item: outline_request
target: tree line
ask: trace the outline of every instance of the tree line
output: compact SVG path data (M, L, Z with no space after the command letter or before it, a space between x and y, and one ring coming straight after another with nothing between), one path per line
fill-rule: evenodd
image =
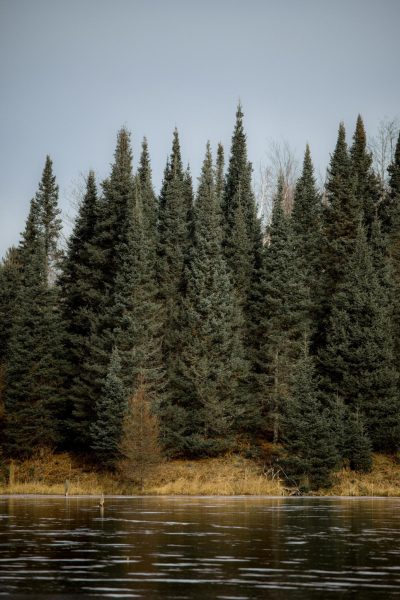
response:
M292 211L286 210L284 176L279 177L269 225L263 229L257 212L242 111L238 106L228 164L221 144L214 158L208 143L196 192L189 171L183 168L179 136L175 129L159 197L154 192L148 144L144 138L138 168L134 168L129 131L120 129L109 177L98 186L93 171L87 175L86 188L65 253L60 250L61 224L57 185L51 159L47 157L39 187L33 199L19 245L9 249L0 266L1 447L6 456L26 457L42 446L89 453L105 468L115 468L126 446L135 445L140 434L134 423L143 402L163 453L170 457L212 457L235 449L243 438L255 445L262 439L281 445L280 463L294 480L314 488L329 484L331 471L345 464L355 470L370 471L373 451L396 453L400 443L400 136L385 183L374 170L362 118L358 117L352 141L348 146L344 125L340 123L336 146L330 158L325 189L318 190L309 146L305 151L302 172L295 186Z

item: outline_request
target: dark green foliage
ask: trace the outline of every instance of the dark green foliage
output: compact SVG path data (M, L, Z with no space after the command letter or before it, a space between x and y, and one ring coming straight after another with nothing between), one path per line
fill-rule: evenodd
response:
M163 433L169 450L179 450L191 455L213 455L225 450L231 445L233 433L239 417L246 411L246 406L241 406L239 395L240 382L246 368L240 336L240 314L223 256L219 214L215 190L211 153L208 145L202 170L194 212L194 236L187 276L187 291L182 310L181 353L176 359L176 385L180 392L176 403L184 420L177 431Z
M214 166L208 145L196 197L189 168L183 169L178 134L175 130L159 199L154 194L148 146L144 138L137 174L133 172L130 133L120 130L110 174L98 196L93 172L88 175L86 190L60 271L58 188L48 156L19 248L10 250L0 267L0 415L5 453L27 457L38 447L69 447L93 452L103 466L114 467L120 458L122 426L130 398L142 398L159 425L160 442L169 456L213 456L233 448L243 434L283 443L286 454L284 468L303 490L329 485L331 471L342 463L364 473L372 468L371 450L396 452L400 444L400 311L397 307L400 290L400 137L392 165L388 190L381 190L372 169L363 123L359 116L350 152L347 147L344 126L340 125L336 147L331 159L324 198L318 192L308 145L305 153L302 173L296 185L292 215L283 211L284 185L280 177L270 225L262 237L251 180L242 110L238 107L226 177L223 147L219 145Z
M247 144L243 126L243 113L239 104L236 114L236 121L232 139L231 151L222 202L222 217L223 247L226 260L243 315L242 336L243 343L250 365L250 374L247 387L242 387L243 403L247 405L246 416L242 421L242 429L248 431L260 427L260 407L259 396L254 389L254 380L258 374L259 351L260 337L257 328L264 311L262 296L262 285L263 253L261 227L251 183L252 167L247 158ZM218 158L217 175L217 191L219 192L223 156L221 148Z
M133 202L129 212L126 248L122 258L121 266L115 282L114 294L115 300L113 320L116 326L113 335L114 342L118 348L121 362L120 377L129 395L134 395L139 379L146 390L146 395L153 401L159 394L162 386L163 370L161 351L161 343L162 315L156 283L156 261L154 235L150 235L149 208L144 206L144 199L149 200L147 193L142 197L142 186L138 177L136 181Z
M326 204L324 214L324 232L325 236L324 245L321 249L323 253L325 276L325 298L329 299L337 286L342 279L348 256L353 252L358 226L362 215L360 202L356 195L354 180L351 171L351 162L346 142L344 126L341 122L339 129L337 143L330 162L326 187Z
M261 233L260 222L257 216L256 204L251 184L252 167L247 158L247 144L243 126L243 113L239 104L236 115L236 122L232 138L231 153L226 178L225 191L222 204L224 221L223 234L223 243L227 262L230 267L238 297L242 305L247 313L250 289L256 282L258 275L259 259L261 252Z
M154 252L156 252L157 238L158 201L154 192L152 181L152 174L147 139L145 137L142 144L142 151L138 171L138 175L140 187L140 192L142 200L143 211L143 215L147 228L147 236L154 245Z
M118 134L116 148L110 176L103 184L103 197L98 200L96 207L96 220L93 236L88 248L93 284L93 295L91 301L91 326L90 349L82 365L80 378L83 385L77 395L74 408L75 426L78 436L77 442L85 447L90 443L89 432L89 424L97 418L95 407L101 395L114 341L114 329L120 325L116 322L115 299L116 290L115 283L124 262L128 242L127 239L134 192L134 177L132 167L132 155L129 132L123 128Z
M86 183L86 189L69 242L59 283L62 300L62 312L65 329L64 339L65 359L65 379L66 405L65 426L74 430L75 442L83 448L88 441L89 425L94 415L94 406L89 404L91 379L86 372L84 366L91 353L91 334L96 322L98 306L101 300L98 295L99 275L94 266L93 255L93 245L98 215L98 200L94 173L90 171Z
M131 161L125 158L125 168L119 171L121 176L115 183L119 195L112 191L113 179L106 185L111 199L118 198L120 205L124 207L124 228L121 232L115 251L119 257L113 283L111 301L105 306L103 316L95 333L97 353L97 365L106 360L110 339L118 352L118 378L125 391L125 398L135 393L139 379L146 388L146 393L154 402L162 386L163 366L161 358L161 336L162 314L157 298L158 292L156 285L156 203L151 180L151 171L146 141L144 144L138 174L134 182L131 177ZM104 386L98 393L96 401L95 424L91 429L92 447L100 457L105 440L99 443L104 427L104 417L102 413L102 406L111 406L108 387ZM112 445L116 439L116 434L112 435ZM97 380L101 382L99 370ZM129 145L125 150L130 154Z
M126 412L128 394L121 377L121 365L118 350L114 348L112 352L101 395L97 398L96 409L97 421L90 426L90 433L92 441L92 447L100 461L105 466L114 466L119 457L119 450L122 432L122 425L124 416Z
M58 271L61 254L59 247L59 238L62 226L60 215L61 211L58 207L58 193L59 191L55 176L53 174L52 161L47 155L41 180L35 198L39 213L39 221L42 228L44 240L44 249L46 260L47 278L50 283L54 283Z
M313 333L321 318L321 291L320 277L322 266L321 254L322 242L322 209L321 198L316 185L309 146L307 145L304 158L302 174L297 183L295 190L292 214L293 231L295 236L295 243L302 262L305 276L305 283L309 289L310 297L310 317Z
M295 480L298 485L306 491L330 486L330 473L338 461L333 431L330 425L330 414L323 407L318 397L318 385L312 360L306 349L296 366L293 376L294 381L292 394L286 399L283 424L282 441L287 454L284 464L285 469L290 477Z
M380 281L374 267L372 253L366 239L364 228L359 225L355 248L348 260L344 276L332 300L332 306L327 335L327 346L320 354L320 362L324 379L324 387L330 402L338 396L354 411L358 410L365 415L367 431L375 449L395 451L399 442L399 401L396 387L398 376L394 366L391 324L390 304L387 299L387 291Z
M297 364L301 350L303 337L309 330L309 292L305 282L305 275L297 248L291 219L283 212L283 179L280 178L276 197L274 203L271 224L268 233L269 240L265 252L265 258L260 295L260 318L258 322L257 375L256 379L260 401L268 415L268 427L273 430L273 441L279 440L280 421L283 403L290 393L294 366Z
M354 192L358 203L363 212L364 222L368 237L370 236L372 224L376 215L378 205L381 193L379 179L373 170L372 163L372 155L367 149L367 143L365 130L362 118L359 114L357 120L356 127L353 139L353 144L350 150L351 166L351 173L355 184Z
M23 456L30 455L37 446L54 446L60 441L59 424L60 408L61 370L61 321L56 307L57 303L56 288L48 286L48 266L44 230L41 224L41 212L36 200L32 200L20 253L22 265L21 283L17 290L16 305L8 346L7 360L5 405L6 421L5 433L7 454Z
M389 176L389 189L384 197L379 209L379 213L382 225L382 231L384 235L384 241L387 245L387 251L390 257L392 271L391 275L391 279L393 295L393 327L395 350L397 368L400 372L400 306L398 300L400 293L400 134L399 136L392 164L388 168Z
M399 134L394 155L393 162L388 166L389 180L389 189L388 194L385 195L379 207L379 213L382 224L383 232L388 234L392 244L398 239L400 228L400 134Z
M160 197L159 226L159 248L158 275L161 294L166 303L166 327L171 330L166 332L166 348L171 343L168 339L172 333L172 324L176 316L176 311L179 304L179 298L185 287L184 273L188 258L189 244L190 188L190 180L183 172L178 133L175 129L173 140L171 157L166 169Z
M21 278L21 268L19 252L17 248L11 247L7 252L0 265L0 365L2 365L7 358L10 335L11 330L17 305L17 296Z
M222 219L222 213L224 198L224 184L225 186L224 173L225 162L224 153L224 149L221 143L218 143L217 154L215 169L215 193L218 211L221 219ZM221 227L222 225L222 220L221 221Z
M189 175L183 171L178 133L175 129L173 139L171 155L166 167L159 202L159 222L158 233L159 237L157 271L159 295L164 323L162 329L162 351L166 374L166 391L160 409L164 416L164 422L160 423L162 436L168 436L167 432L175 432L180 427L181 417L177 410L171 410L180 392L176 384L176 373L177 363L181 350L181 320L182 302L186 288L186 270L189 258L192 207L191 202L191 184Z
M345 413L346 417L344 430L345 438L345 444L343 458L347 459L351 470L362 472L370 472L372 468L372 447L371 442L365 430L364 421L359 411L352 412L348 409Z

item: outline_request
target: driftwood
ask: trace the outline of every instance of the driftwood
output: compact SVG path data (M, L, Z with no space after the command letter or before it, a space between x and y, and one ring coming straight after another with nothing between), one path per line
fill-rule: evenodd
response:
M267 479L278 480L283 480L289 483L290 487L284 487L285 494L289 496L301 496L302 492L297 484L293 479L289 477L282 467L279 465L274 465L268 468L264 464L263 470L263 474Z

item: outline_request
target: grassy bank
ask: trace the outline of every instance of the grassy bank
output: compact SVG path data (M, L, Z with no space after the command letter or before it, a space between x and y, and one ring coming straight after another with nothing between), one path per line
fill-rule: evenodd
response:
M65 494L64 481L69 480L69 495L130 494L142 493L153 495L261 495L286 496L294 493L282 476L278 476L275 471L255 461L234 455L219 458L190 461L177 460L166 462L158 466L145 481L143 492L132 484L123 481L116 475L102 472L94 465L67 453L57 454L46 453L29 460L14 464L10 482L4 467L0 484L0 494ZM373 472L366 474L360 474L344 469L334 474L334 485L328 490L321 490L320 495L365 496L400 496L400 466L394 458L375 454Z

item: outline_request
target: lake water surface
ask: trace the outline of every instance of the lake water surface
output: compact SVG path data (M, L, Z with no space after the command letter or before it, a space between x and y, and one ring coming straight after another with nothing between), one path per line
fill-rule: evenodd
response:
M108 598L218 599L355 598L400 598L400 499L205 497L106 497L104 511L98 507L94 498L26 497L0 497L0 597L69 599L79 595Z

